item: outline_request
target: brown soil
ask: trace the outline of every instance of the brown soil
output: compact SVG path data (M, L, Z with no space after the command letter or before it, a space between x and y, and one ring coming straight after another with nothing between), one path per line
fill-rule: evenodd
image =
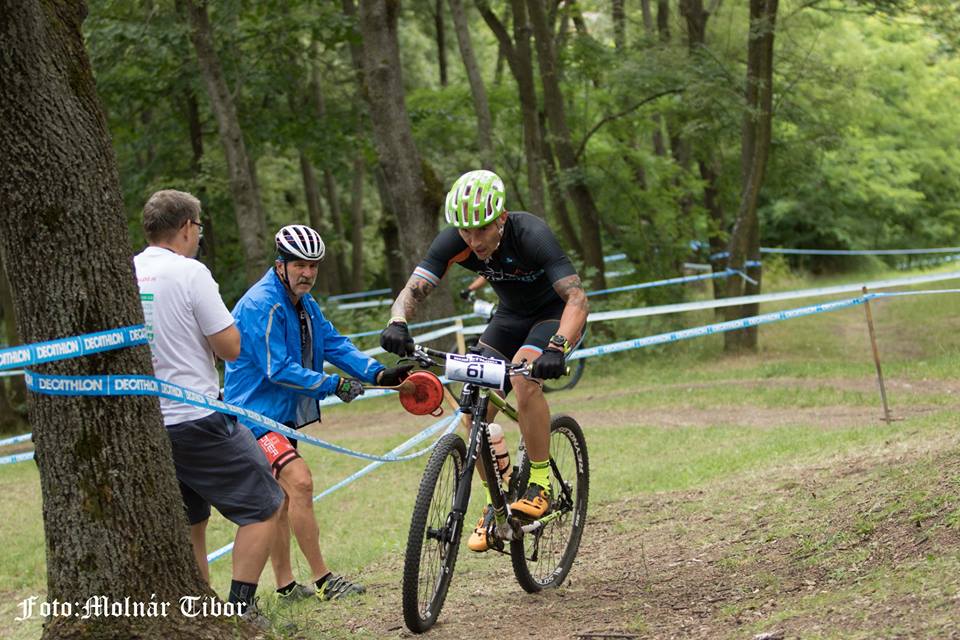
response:
M960 509L960 435L951 434L925 440L909 438L803 467L792 466L735 479L702 491L674 492L604 503L602 496L591 496L588 524L575 566L563 587L536 595L525 594L516 584L508 558L489 553L478 556L462 548L450 592L436 626L423 637L435 640L473 638L820 638L960 638L960 579L957 575ZM304 637L328 634L341 637L345 629L362 637L409 638L400 609L401 556L390 559L371 573L396 576L391 582L375 583L361 603L331 607ZM877 418L874 410L830 406L810 411L731 408L728 414L711 409L709 424L726 421L769 427L801 421L826 427ZM686 409L681 417L664 409L645 414L644 421L653 424L694 424L707 417ZM914 574L945 558L955 564L916 588L896 588ZM621 423L616 410L589 414L592 425ZM360 427L342 421L336 431L346 434ZM363 424L383 424L366 413ZM933 409L911 409L913 416Z

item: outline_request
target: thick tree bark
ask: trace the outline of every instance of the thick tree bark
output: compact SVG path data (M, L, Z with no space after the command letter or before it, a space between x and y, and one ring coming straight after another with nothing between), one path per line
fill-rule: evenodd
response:
M738 278L730 278L727 283L728 296L751 295L759 292L761 287L761 270L757 267L745 269L746 260L759 260L759 221L757 213L759 194L762 187L769 156L772 126L773 67L773 50L778 0L750 0L750 20L741 161L742 181L742 194L737 216L728 246L730 268L744 270L756 283L743 282ZM757 328L725 333L725 347L726 351L756 350L758 341ZM727 308L727 319L733 319L755 315L758 311L758 304Z
M564 100L556 70L556 55L542 0L531 0L528 4L536 42L547 120L555 142L555 150L560 167L563 172L568 194L577 209L580 225L580 237L585 265L594 270L589 284L597 290L606 288L604 273L605 268L600 230L600 215L583 175L583 168L579 164L573 147L565 113Z
M512 40L503 24L493 12L486 0L478 0L477 5L483 18L495 35L517 83L521 109L526 168L530 205L530 212L541 217L545 216L545 195L543 182L542 155L537 104L532 62L532 52L530 43L531 31L528 22L525 2L521 0L511 0L514 39ZM511 199L508 194L508 206Z
M399 3L394 0L368 0L360 4L359 14L363 43L363 62L365 85L376 147L384 174L386 190L390 200L387 206L395 211L400 232L399 239L404 271L409 274L427 250L437 232L442 197L428 184L420 154L413 139L410 121L405 106L397 30ZM453 307L450 295L434 295L428 297L420 309L424 317L439 317L452 314Z
M1 268L0 273L0 313L3 317L6 345L15 346L22 344L16 328L15 307L5 268ZM27 392L23 378L19 376L7 377L7 386L9 390L8 398L14 407L23 407L26 403ZM27 416L19 413L19 417L25 420Z
M360 149L355 155L353 169L351 192L351 226L352 262L352 290L361 292L364 288L364 239L363 235L364 221L363 194L366 169L366 161L363 153Z
M467 16L461 0L448 0L459 48L470 88L477 120L477 137L482 167L491 170L495 170L493 146L492 121L486 90L473 49L468 27Z
M0 99L0 253L8 271L19 275L11 281L21 336L26 344L144 322L132 266L126 216L109 136L82 39L81 24L86 12L82 4L1 1L0 6L0 41L5 42L0 69L5 84ZM113 601L174 602L167 617L152 618L59 616L44 626L43 638L219 638L228 636L233 621L212 617L184 619L176 603L182 595L212 594L202 580L191 552L186 522L157 399L146 397L73 397L30 394L29 407L42 493L47 572L47 601L81 602L98 595ZM149 348L141 346L37 366L37 372L63 375L152 374Z
M251 284L261 277L267 261L265 246L265 217L261 202L252 160L248 154L233 97L227 85L214 44L213 34L209 19L206 0L185 0L190 28L190 35L214 114L216 118L228 168L230 189L245 262L245 278Z

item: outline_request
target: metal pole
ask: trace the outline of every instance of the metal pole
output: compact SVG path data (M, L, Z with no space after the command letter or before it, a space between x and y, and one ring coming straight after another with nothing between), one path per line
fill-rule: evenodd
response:
M877 373L880 393L884 414L883 420L889 424L892 420L889 409L886 395L884 382L873 320L869 299L866 299L864 305L866 318L873 355ZM866 296L868 291L866 285L862 289L863 296Z

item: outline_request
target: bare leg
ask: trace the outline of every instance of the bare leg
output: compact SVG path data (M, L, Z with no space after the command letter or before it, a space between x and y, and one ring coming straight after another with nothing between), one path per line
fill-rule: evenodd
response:
M207 559L205 537L205 533L208 522L208 519L190 526L190 531L191 543L196 562L205 582L209 583L209 569Z
M276 530L270 548L270 559L274 574L277 587L285 586L294 581L292 570L290 551L290 532L288 515L289 497L286 497L282 506L278 511Z
M269 519L261 522L253 523L239 527L236 535L233 556L233 579L238 581L257 584L270 552L270 547L275 535L280 508Z
M537 381L519 376L513 376L511 380L516 395L520 429L524 439L528 458L532 460L547 460L549 456L549 438L550 410L545 398L541 384ZM521 360L534 361L540 354L535 350L521 349L514 357L514 362L518 364Z
M309 467L303 459L299 458L284 467L280 474L279 482L287 494L289 501L289 526L297 540L299 546L311 569L313 582L329 572L322 555L319 544L319 531L313 508L313 481ZM286 566L289 567L289 549ZM284 585L292 581L292 571L291 578Z

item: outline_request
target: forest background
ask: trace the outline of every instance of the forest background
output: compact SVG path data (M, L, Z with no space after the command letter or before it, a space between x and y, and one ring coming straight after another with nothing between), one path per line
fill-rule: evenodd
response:
M684 263L727 250L731 257L712 261L716 271L757 259L759 246L835 249L940 247L955 244L960 218L960 124L954 114L960 93L959 24L952 2L855 3L834 1L570 0L420 0L374 3L359 12L353 2L144 0L94 0L84 23L86 41L113 141L135 253L144 245L139 219L144 200L156 189L175 188L196 193L204 203L204 262L211 268L229 307L272 261L272 232L282 224L305 222L320 230L329 250L315 293L325 295L401 285L441 224L444 191L460 173L482 165L499 173L507 184L507 208L545 216L593 289L609 284L602 255L624 252L633 268L632 282L679 275ZM24 427L25 395L18 378L0 384L0 429ZM0 303L7 344L18 344L8 284L0 277ZM798 258L790 266L821 272L861 267L851 261ZM733 277L716 295L755 293L761 287ZM384 320L371 314L343 316L344 331ZM449 314L453 295L440 295L424 316ZM728 346L756 346L756 334L729 338ZM665 293L651 290L636 295L637 303L655 302ZM760 269L746 269L759 282Z

